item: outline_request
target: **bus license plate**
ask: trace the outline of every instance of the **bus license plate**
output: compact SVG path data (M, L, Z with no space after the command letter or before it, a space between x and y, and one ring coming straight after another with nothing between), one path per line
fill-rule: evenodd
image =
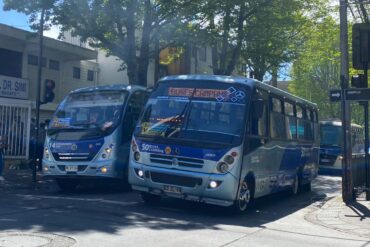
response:
M181 194L181 189L180 187L172 186L166 186L165 184L164 188L164 192L177 194Z
M77 172L78 171L78 167L76 166L65 166L65 171L68 172Z
M321 162L326 162L327 163L331 161L328 159L321 159Z

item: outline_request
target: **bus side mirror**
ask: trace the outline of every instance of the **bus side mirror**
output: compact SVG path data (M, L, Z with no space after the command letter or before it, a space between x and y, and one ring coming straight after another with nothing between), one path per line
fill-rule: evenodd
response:
M258 119L258 118L262 118L264 113L264 101L261 99L257 99L259 100L254 100L252 103L253 118Z

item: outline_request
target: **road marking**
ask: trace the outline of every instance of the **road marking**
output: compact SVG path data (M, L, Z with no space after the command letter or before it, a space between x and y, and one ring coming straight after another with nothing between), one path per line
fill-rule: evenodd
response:
M51 196L33 195L16 195L18 196L27 197L33 199L33 198L38 199L53 199L58 200L62 199L67 200L81 201L86 202L94 202L110 204L125 206L130 206L135 205L140 203L138 202L124 202L111 200L101 199L80 198L76 197L72 197L56 196Z

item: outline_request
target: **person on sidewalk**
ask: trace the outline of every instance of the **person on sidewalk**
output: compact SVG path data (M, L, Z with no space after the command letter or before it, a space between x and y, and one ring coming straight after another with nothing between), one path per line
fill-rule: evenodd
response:
M0 182L3 181L4 181L3 172L4 162L3 155L3 151L6 147L5 137L4 136L0 136Z

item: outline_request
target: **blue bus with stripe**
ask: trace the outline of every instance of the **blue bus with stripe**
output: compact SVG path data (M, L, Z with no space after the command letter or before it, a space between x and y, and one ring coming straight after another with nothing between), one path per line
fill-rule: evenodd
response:
M318 123L317 105L256 80L239 77L194 75L164 77L160 80L150 96L142 115L135 129L131 145L129 173L129 182L134 190L140 191L145 202L155 202L166 196L230 207L239 212L245 211L252 199L288 189L295 195L301 190L310 189L311 181L317 176L319 152Z
M74 190L80 183L94 183L98 180L111 181L118 181L127 185L129 155L132 133L148 96L147 90L143 87L120 84L103 86L82 88L75 90L68 94L58 107L48 127L45 141L43 159L43 176L54 178L61 189L67 191Z

